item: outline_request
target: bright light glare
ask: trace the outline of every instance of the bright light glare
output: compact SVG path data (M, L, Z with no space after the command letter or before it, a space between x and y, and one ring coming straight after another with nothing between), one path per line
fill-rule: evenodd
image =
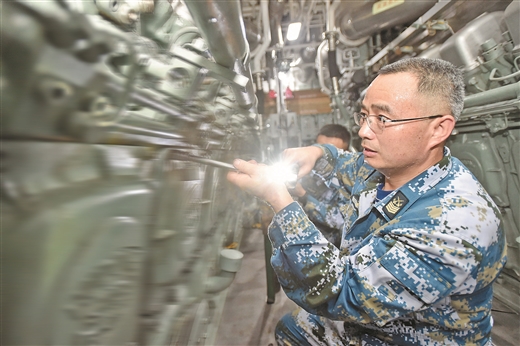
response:
M280 81L286 83L288 79L287 73L283 72L278 72L278 77Z
M294 165L290 165L284 162L274 163L271 167L269 179L283 183L289 188L293 188L296 184L297 180L297 172Z
M296 60L291 62L290 65L291 67L295 67L296 66L302 62L302 60L299 56Z
M288 25L287 38L288 41L292 41L296 40L299 36L300 31L301 27L301 22L295 22Z

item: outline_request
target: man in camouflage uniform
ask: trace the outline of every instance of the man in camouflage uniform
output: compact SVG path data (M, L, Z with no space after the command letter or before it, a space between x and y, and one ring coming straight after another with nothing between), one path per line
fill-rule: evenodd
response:
M302 308L283 317L277 326L276 335L279 345L491 345L491 340L493 283L506 262L505 241L498 209L490 197L469 170L443 146L463 108L464 87L462 73L451 64L440 60L412 58L386 66L368 88L362 103L362 113L355 115L364 152L356 154L338 151L329 145L290 149L284 152L285 161L300 165L300 177L313 170L324 178L331 187L347 190L351 197L349 203L341 207L345 220L341 245L339 249L329 243L309 220L299 205L293 202L283 183L277 179L271 167L239 160L234 163L240 173L228 173L228 179L245 190L269 202L276 213L268 232L273 246L272 264L287 295Z
M290 192L296 199L304 209L310 219L327 239L327 240L339 248L341 241L342 229L344 222L343 216L339 210L340 206L346 204L350 196L345 189L330 189L320 177L314 174L310 174L303 177L296 185L295 189ZM320 129L316 137L316 144L330 144L341 150L349 150L350 134L347 128L339 124L327 124Z

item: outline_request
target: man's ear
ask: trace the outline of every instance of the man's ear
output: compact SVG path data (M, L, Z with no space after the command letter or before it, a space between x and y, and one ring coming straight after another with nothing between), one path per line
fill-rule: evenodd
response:
M455 126L455 118L451 115L442 115L444 116L434 119L433 124L433 131L430 143L431 143L431 147L434 147L444 143L448 138L451 134Z

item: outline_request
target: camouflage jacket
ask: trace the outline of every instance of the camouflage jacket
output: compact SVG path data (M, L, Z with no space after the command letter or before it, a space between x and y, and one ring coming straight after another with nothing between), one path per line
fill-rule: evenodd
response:
M343 216L340 211L340 206L346 204L349 196L346 190L324 187L314 189L303 186L307 192L307 202L303 207L310 219L318 221L330 227L335 228L342 229L344 221ZM321 178L313 174L311 174L308 180L317 181L313 184L320 186Z
M330 187L345 189L351 196L350 201L340 208L345 220L340 248L331 245L309 220L299 204L293 202L276 214L269 228L269 234L273 247L271 262L288 297L309 312L335 320L349 322L387 342L399 344L450 345L483 345L489 342L492 324L491 309L493 291L492 284L506 263L506 247L499 211L489 195L468 169L445 148L445 155L442 160L381 200L376 202L377 184L383 181L383 176L364 162L363 154L346 152L340 153L331 145L323 145L324 154L313 169L325 179Z
M303 178L301 182L303 187L307 192L304 201L298 200L311 220L318 228L327 239L330 242L339 247L341 240L341 235L344 222L343 216L340 211L340 207L346 204L349 197L345 189L328 188L320 177L314 174L310 174Z

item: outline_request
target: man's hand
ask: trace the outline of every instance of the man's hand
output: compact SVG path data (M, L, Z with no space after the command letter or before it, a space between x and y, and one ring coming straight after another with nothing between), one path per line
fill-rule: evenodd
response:
M294 201L286 188L285 183L280 177L280 174L275 167L269 166L252 161L247 162L242 160L237 159L232 163L239 172L228 172L227 177L228 180L239 187L243 190L256 196L266 201L271 205L276 213Z
M314 146L309 146L307 147L286 149L282 154L283 161L288 164L297 165L299 168L298 175L298 179L310 173L314 166L317 160L323 155L323 151L321 148Z
M276 213L294 201L288 191L278 167L260 164L255 161L245 161L237 159L232 163L239 172L228 172L227 179L245 191L262 199L269 203L273 208ZM282 155L283 163L289 166L295 165L299 166L298 179L310 173L316 162L323 154L323 150L320 147L310 146L309 147L286 149Z

